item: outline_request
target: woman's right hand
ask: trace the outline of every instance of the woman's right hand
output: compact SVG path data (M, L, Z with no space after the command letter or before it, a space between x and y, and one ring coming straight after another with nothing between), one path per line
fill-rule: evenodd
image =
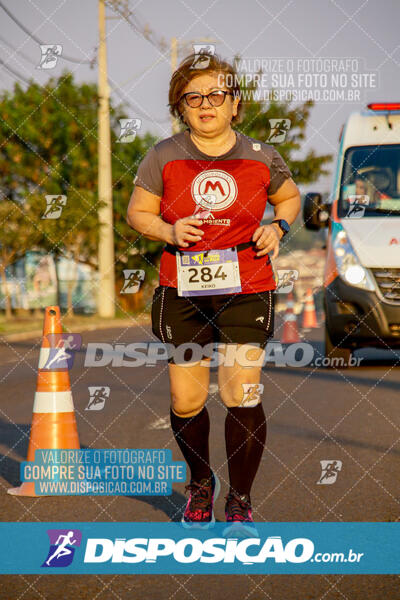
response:
M203 230L197 228L196 226L202 225L203 221L193 216L189 216L177 220L172 227L172 243L177 246L184 247L189 246L189 243L195 243L202 239L204 232Z

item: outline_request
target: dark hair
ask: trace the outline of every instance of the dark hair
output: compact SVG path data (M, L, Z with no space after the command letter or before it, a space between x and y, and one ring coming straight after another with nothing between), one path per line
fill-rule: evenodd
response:
M223 73L230 76L226 86L233 94L233 98L239 97L239 99L237 115L232 118L231 123L240 122L242 110L240 87L236 71L234 67L226 61L221 59L219 56L207 53L200 55L207 58L210 61L206 68L197 68L193 67L194 61L198 59L199 55L193 53L185 58L171 77L169 88L169 108L171 115L177 118L183 123L182 113L180 109L181 105L181 97L184 89L191 80L201 75L211 73Z

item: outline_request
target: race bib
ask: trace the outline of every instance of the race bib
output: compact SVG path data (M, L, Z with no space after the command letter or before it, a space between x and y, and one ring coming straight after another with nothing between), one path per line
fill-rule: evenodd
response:
M229 249L202 251L198 252L188 251L176 251L178 292L178 296L193 296L223 294L229 294L241 292L241 284L238 260L238 256L236 248L227 248Z

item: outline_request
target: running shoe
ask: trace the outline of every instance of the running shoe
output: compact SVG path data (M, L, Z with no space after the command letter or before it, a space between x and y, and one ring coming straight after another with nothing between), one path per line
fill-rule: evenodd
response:
M238 494L234 492L230 492L226 497L225 512L226 520L228 525L223 532L223 536L258 537L259 535L257 530L253 524L252 511L250 496L246 494Z
M183 515L181 520L184 528L199 528L206 529L213 526L215 522L213 507L214 502L218 496L220 489L220 483L218 478L212 471L211 478L205 478L197 482L191 480L191 483L185 487L185 491L190 490L189 498Z

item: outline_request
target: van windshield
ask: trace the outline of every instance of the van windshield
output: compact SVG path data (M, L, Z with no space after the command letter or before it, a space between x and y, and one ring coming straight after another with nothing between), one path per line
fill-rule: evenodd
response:
M347 150L345 154L338 207L338 214L340 218L352 217L400 216L400 145L383 145L381 146L374 146L354 147Z

